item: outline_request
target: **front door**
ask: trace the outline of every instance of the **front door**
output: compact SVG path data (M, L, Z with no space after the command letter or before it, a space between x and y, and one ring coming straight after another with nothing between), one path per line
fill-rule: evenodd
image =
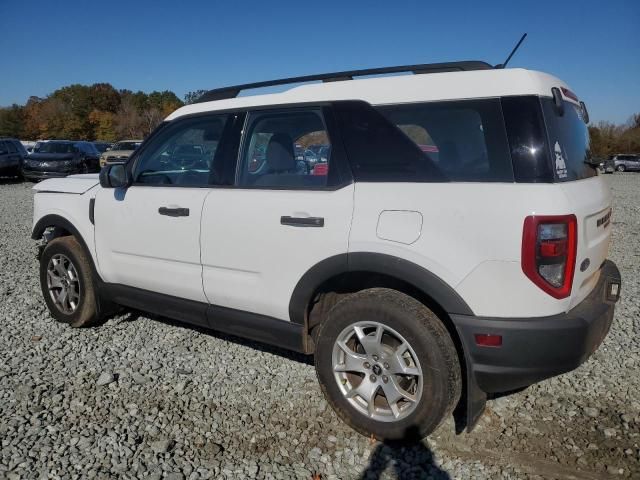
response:
M265 315L283 320L289 320L289 303L296 284L307 271L323 260L347 252L353 205L353 185L343 169L345 158L334 136L328 109L305 107L250 112L245 125L234 188L213 189L205 200L202 221L202 257L204 290L211 304Z
M216 182L216 156L227 120L227 115L211 115L177 120L164 127L132 158L133 185L126 189L101 189L97 194L95 206L95 237L99 271L104 281L199 302L206 302L202 284L202 269L200 261L200 237L202 208L211 184Z

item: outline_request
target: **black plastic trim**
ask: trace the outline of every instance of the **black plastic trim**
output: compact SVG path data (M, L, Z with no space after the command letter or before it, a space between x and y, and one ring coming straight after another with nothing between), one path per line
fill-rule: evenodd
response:
M233 98L237 97L240 92L244 90L299 83L318 81L327 82L349 80L356 76L365 76L398 73L409 73L420 74L461 71L493 69L491 65L482 61L458 61L453 62L407 65L355 70L300 76L236 85L210 90L197 99L197 103Z
M320 217L301 217L281 216L280 222L282 225L298 227L314 227L319 228L324 227L324 218Z
M89 219L92 225L96 224L95 223L95 198L91 198L89 204Z
M117 304L147 312L206 327L209 327L206 317L207 304L200 302L149 291L125 285L109 283L103 283L101 286L106 297Z
M451 315L464 347L468 369L473 372L474 380L482 391L489 393L511 391L577 368L598 348L608 332L612 322L616 299L610 300L606 295L612 283L621 284L620 272L613 262L607 261L603 264L598 283L587 297L578 305L568 312L550 316L529 318L496 318L461 315ZM502 345L498 347L484 347L476 345L475 334L493 334L502 336Z
M210 328L229 334L253 340L302 353L306 353L303 344L303 327L297 324L254 313L211 305L207 308L207 317Z
M385 254L366 252L353 252L355 253L342 254L331 257L320 262L307 271L298 282L292 294L289 306L290 317L292 322L304 325L308 306L319 286L333 277L350 272L367 272L395 277L411 285L441 306L448 314L473 315L472 310L454 289L437 276L420 266L401 258Z
M107 283L102 283L101 288L106 298L117 304L207 328L232 335L253 340L286 349L304 353L303 336L303 329L301 325L250 312L212 305L202 302L177 297L119 284Z

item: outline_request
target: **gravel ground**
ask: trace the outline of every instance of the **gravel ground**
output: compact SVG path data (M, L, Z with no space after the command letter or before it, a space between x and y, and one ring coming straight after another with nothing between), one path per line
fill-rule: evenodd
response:
M30 239L32 197L31 184L0 182L0 478L159 478L176 479L235 478L371 478L461 478L548 478L573 479L640 478L640 422L639 327L640 301L640 173L606 175L615 193L614 236L610 257L619 265L623 276L623 294L610 335L598 351L578 370L531 387L516 394L491 401L475 432L456 436L451 420L422 444L399 449L372 442L342 424L323 399L309 358L163 320L130 314L121 315L94 329L72 329L52 321L39 291L35 245Z

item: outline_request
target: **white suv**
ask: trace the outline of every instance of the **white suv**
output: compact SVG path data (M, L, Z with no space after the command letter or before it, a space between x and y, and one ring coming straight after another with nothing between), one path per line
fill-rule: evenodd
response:
M457 62L338 73L237 86L208 92L199 102L174 111L125 163L109 164L98 175L79 175L42 182L35 187L33 239L44 239L40 257L42 294L54 319L79 327L94 323L123 305L314 355L318 378L327 399L340 417L358 431L384 440L428 436L461 401L471 429L482 412L488 394L514 390L578 367L600 344L611 324L621 282L618 268L606 259L611 233L611 191L588 161L589 143L585 107L562 81L547 74L519 69L494 68L483 62ZM242 89L321 79L277 94L236 97ZM311 167L296 159L295 150L324 145L326 154ZM406 71L415 74L352 80L355 76Z

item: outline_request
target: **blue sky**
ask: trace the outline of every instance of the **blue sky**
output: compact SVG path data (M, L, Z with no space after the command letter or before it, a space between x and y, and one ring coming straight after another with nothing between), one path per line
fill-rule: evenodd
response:
M494 64L502 62L521 34L528 31L529 37L509 65L547 71L565 80L589 106L592 120L626 121L632 113L640 112L640 0L502 2L366 1L202 1L80 1L0 0L0 56L5 64L0 70L0 105L24 104L30 95L45 96L57 88L74 83L108 82L119 88L148 91L169 89L182 97L187 91L289 76L359 68L480 58Z

